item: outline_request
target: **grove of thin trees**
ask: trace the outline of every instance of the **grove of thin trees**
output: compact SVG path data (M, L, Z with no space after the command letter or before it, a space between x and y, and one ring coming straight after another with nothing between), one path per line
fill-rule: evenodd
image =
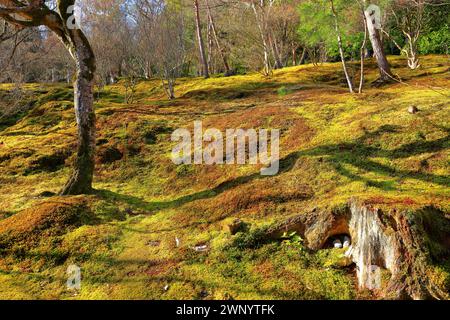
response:
M213 74L229 75L257 71L269 77L273 69L310 62L315 63L338 61L360 61L362 45L365 58L375 57L380 67L380 80L387 80L393 76L386 58L390 54L403 55L407 58L407 65L412 69L420 68L420 54L448 54L450 39L450 2L442 0L240 0L78 0L77 4L82 13L79 23L90 42L97 59L96 83L108 84L123 77L132 76L145 79L157 77L167 84L179 76L209 76ZM0 22L0 82L50 82L71 81L75 70L71 64L69 54L47 28L25 28L3 18ZM371 4L380 7L380 21L376 21L376 12L370 9ZM42 1L50 8L56 6L55 1ZM352 83L355 92L359 83ZM376 28L375 23L380 23L382 28ZM3 1L5 6L13 1ZM18 1L24 3L37 1Z

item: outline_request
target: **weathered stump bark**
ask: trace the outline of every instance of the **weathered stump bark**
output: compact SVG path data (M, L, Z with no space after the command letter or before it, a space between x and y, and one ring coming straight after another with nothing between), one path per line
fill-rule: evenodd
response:
M450 253L450 220L440 211L434 208L425 208L413 212L405 210L401 211L392 210L387 213L353 199L349 203L347 207L332 212L328 211L314 211L293 217L268 230L268 236L272 238L279 238L285 231L295 231L305 239L305 245L312 250L321 249L330 237L342 234L349 234L352 239L352 245L348 252L351 258L357 267L357 277L360 288L374 289L373 284L376 280L373 273L374 267L389 271L391 278L383 288L377 288L384 298L391 299L449 299L450 294L433 283L427 271L436 259L448 257Z

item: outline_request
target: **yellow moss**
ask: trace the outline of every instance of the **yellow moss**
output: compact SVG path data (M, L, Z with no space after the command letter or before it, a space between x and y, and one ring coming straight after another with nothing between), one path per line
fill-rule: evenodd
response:
M68 178L73 155L67 159L65 167L55 172L32 171L24 175L37 159L55 154L57 150L75 150L76 132L69 88L63 85L23 85L38 102L28 114L0 132L0 233L33 234L44 223L55 223L62 211L82 205L83 201L94 216L92 225L68 228L37 248L36 252L48 254L53 249L63 250L66 258L63 264L48 266L40 260L19 261L10 257L0 257L0 298L125 299L199 299L203 290L208 292L207 298L263 299L284 298L319 298L340 299L353 297L351 278L335 270L322 270L323 266L305 267L300 260L289 261L291 254L277 249L276 253L260 250L245 252L241 261L234 261L235 256L224 256L223 248L234 239L223 226L237 217L254 227L272 223L315 207L331 207L347 202L350 197L357 196L377 205L419 207L432 204L450 211L448 183L450 154L448 140L449 95L448 56L422 56L422 68L416 71L407 70L404 58L390 57L396 71L408 84L394 84L380 88L365 87L363 95L350 95L344 86L335 82L335 76L341 69L340 63L327 63L320 66L307 65L276 70L270 79L256 74L227 77L177 79L175 91L177 100L168 102L158 80L141 81L137 86L136 102L130 105L124 103L124 82L105 87L96 104L99 138L125 152L123 159L110 164L98 165L93 186L99 191L96 196L85 198L52 198L43 204L39 195L46 191L57 192ZM192 166L182 172L170 161L170 131L182 127L191 128L193 121L201 119L206 124L223 130L237 127L282 128L282 171L278 176L262 178L256 175L258 166ZM82 290L76 295L64 289L67 263L79 263L83 271ZM154 143L145 143L145 133L156 127L168 128L167 132L158 133ZM56 280L41 287L25 269ZM372 82L379 74L373 62L367 70L367 79ZM211 247L208 253L197 253L191 247L205 242ZM406 111L412 104L420 110L415 116ZM445 283L443 273L435 273L436 283ZM12 85L0 84L0 92L10 90ZM280 88L285 88L288 94L279 95Z

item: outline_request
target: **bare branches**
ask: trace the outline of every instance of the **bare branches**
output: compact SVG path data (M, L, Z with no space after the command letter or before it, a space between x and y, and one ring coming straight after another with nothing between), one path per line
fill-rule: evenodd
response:
M59 12L49 9L45 0L30 0L26 1L10 0L0 0L0 18L17 27L22 28L45 26L59 35L64 42L68 40L63 36L67 12L67 8L75 3L75 0L58 0L58 6Z
M44 24L45 17L50 11L42 0L32 0L25 2L21 1L9 0L0 0L0 17L12 24L23 27L29 27L38 26Z
M394 1L390 9L390 13L393 18L395 25L403 35L406 43L402 47L384 28L382 31L400 51L403 54L407 57L409 68L414 70L420 67L420 64L418 56L418 42L420 37L424 30L424 26L429 22L430 17L426 12L428 6L433 6L448 5L443 1L435 0L437 1L413 0L405 2L397 0L398 1Z

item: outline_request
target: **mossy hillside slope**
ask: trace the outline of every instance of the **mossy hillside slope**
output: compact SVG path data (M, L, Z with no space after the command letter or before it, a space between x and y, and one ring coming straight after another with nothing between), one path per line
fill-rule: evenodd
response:
M0 296L6 298L79 298L194 299L231 298L344 299L364 297L365 293L357 292L352 270L330 267L327 254L306 252L285 243L258 243L257 230L314 207L335 208L356 196L372 204L392 208L418 209L430 205L449 212L449 154L450 82L448 57L424 56L421 70L409 71L403 58L392 58L391 62L404 83L396 83L380 88L367 87L362 95L348 95L339 64L309 65L278 70L270 79L257 74L206 79L179 79L176 89L177 100L167 101L158 80L139 82L134 104L125 104L125 89L121 83L107 87L97 95L96 110L98 117L98 155L95 182L96 194L82 199L42 198L49 192L57 193L69 175L76 138L71 89L64 85L25 85L24 103L29 103L29 108L2 125L0 133L0 230L19 230L23 219L37 224L47 219L26 218L23 211L40 218L42 211L53 212L48 202L56 201L57 211L76 212L81 206L86 218L62 224L59 233L47 228L33 229L15 245L6 247L0 259ZM192 128L194 120L202 120L205 128L278 128L282 131L280 150L282 159L279 176L260 177L258 166L232 166L174 165L169 156L174 145L170 140L171 131L183 127ZM249 226L250 246L229 246L236 238L228 233L227 224L235 218L242 218ZM83 284L77 296L65 289L66 269L73 262L83 269ZM441 287L448 286L448 262L440 261L431 272ZM2 104L9 103L10 85L0 85ZM376 80L377 70L371 61L368 81ZM208 252L196 252L192 247L207 244ZM406 111L412 105L420 111L413 115ZM37 242L34 235L36 230L43 236ZM68 208L59 201L69 201Z

